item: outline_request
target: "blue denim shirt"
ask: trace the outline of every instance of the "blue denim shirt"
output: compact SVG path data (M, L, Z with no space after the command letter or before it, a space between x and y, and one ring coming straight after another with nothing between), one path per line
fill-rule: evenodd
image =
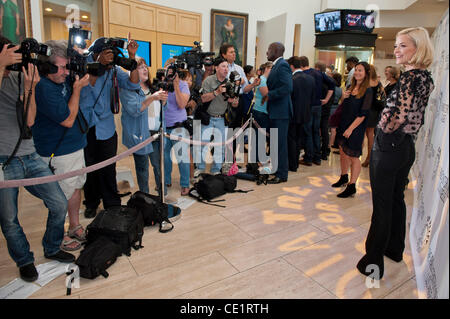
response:
M122 106L121 122L122 124L122 142L128 149L144 141L150 137L148 121L148 108L141 112L142 104L146 97L142 89L136 90L120 89L119 95ZM151 143L136 152L136 154L141 155L145 155L154 151Z
M115 132L115 128L114 115L111 111L110 105L111 99L111 89L113 85L112 80L113 70L111 69L102 76L97 79L95 86L88 85L82 89L80 97L80 106L83 110L88 108L92 111L85 116L90 124L90 127L96 126L96 134L97 140L107 140L113 136ZM123 71L120 67L116 66L117 72L117 79L119 88L131 90L139 90L141 85L132 83L127 72ZM88 56L88 62L93 62L93 56L92 54ZM92 109L101 91L101 95L93 110Z

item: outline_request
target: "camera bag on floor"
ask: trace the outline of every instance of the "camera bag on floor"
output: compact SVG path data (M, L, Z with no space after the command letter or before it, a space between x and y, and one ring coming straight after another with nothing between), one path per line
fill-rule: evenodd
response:
M201 178L198 182L194 184L194 187L190 189L189 196L193 197L198 201L207 204L219 207L225 208L226 206L219 205L213 203L221 202L225 200L212 200L227 193L233 193L237 192L242 193L247 193L250 191L237 190L235 189L237 185L237 179L235 175L231 176L227 176L220 174L219 175L201 174Z
M121 247L117 244L113 242L108 238L103 236L100 236L93 242L85 246L85 247L81 252L75 263L79 268L81 277L89 279L94 279L98 276L101 275L106 278L110 275L106 270L116 261L117 257L122 255Z
M101 236L105 236L120 246L123 254L130 256L131 251L131 247L136 250L143 248L142 243L142 239L144 226L144 222L142 214L133 208L125 206L115 206L99 212L91 224L88 225L86 229L86 234L88 245Z
M143 217L145 226L152 226L157 223L159 224L159 231L163 233L169 232L174 228L173 224L169 221L169 211L177 211L170 213L171 217L174 217L180 214L181 210L175 206L166 204L161 202L159 196L153 195L139 191L136 191L131 197L127 203L127 206L135 209L141 212ZM165 221L170 227L166 228L162 228Z

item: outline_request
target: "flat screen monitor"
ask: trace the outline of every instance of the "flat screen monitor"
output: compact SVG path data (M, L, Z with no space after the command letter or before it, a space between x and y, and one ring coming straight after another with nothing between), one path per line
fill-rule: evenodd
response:
M148 66L151 67L151 43L146 41L142 41L136 40L139 46L136 55L139 57L143 58ZM124 56L128 58L128 51L123 49L119 49L124 55ZM121 39L126 41L128 40L126 39Z
M371 12L351 10L347 10L343 12L343 30L348 31L361 31L370 33L374 30L375 24L376 12L370 11Z
M324 32L341 31L341 11L330 11L332 12L328 12L318 13L314 14L315 24L315 32L317 33Z
M194 47L189 46L185 46L166 44L162 44L162 66L164 66L167 60L174 57L174 56L178 56L182 54L184 52L192 49Z

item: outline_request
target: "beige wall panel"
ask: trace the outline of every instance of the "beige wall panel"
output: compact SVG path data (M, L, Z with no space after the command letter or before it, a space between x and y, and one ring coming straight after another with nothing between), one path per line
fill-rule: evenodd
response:
M201 23L200 16L196 15L191 15L179 13L179 28L178 30L184 34L184 35L200 37L201 33L201 27L200 29Z
M177 12L166 10L161 9L157 9L157 31L160 32L173 33L177 33Z
M127 26L131 26L131 10L132 12L131 3L128 1L116 0L110 0L109 5L109 22L115 24Z
M132 20L132 26L148 30L156 30L156 8L151 7L149 6L139 5L135 5L132 11L133 11Z

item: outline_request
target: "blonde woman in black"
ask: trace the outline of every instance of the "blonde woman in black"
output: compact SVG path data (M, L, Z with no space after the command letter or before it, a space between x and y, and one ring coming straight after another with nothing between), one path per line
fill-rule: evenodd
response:
M400 77L397 85L387 98L386 106L382 112L370 160L370 179L372 190L373 213L370 227L365 244L366 253L358 263L357 268L362 274L377 279L382 279L384 272L384 255L396 262L402 261L405 246L406 226L406 206L404 200L404 192L409 172L415 160L415 141L417 134L424 122L424 117L429 97L434 88L433 81L430 74L426 69L432 64L433 52L428 32L422 27L404 29L397 34L394 52L397 64L404 65L405 70Z

